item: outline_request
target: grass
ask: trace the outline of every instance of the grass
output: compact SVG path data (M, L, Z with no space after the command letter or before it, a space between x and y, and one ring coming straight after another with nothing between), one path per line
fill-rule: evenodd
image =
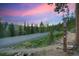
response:
M11 47L18 48L33 48L45 46L47 45L47 41L48 37L46 35L45 37L39 38L36 40L34 40L21 43L23 44L18 44L14 46Z
M10 46L10 48L18 49L23 48L33 48L44 47L50 45L47 43L50 43L49 38L49 36L43 36L45 37L38 38L35 40L24 42L20 44L17 44L13 46ZM63 35L63 33L62 32L58 32L56 33L55 33L53 37L54 37L54 41L51 42L53 43L57 40L61 38ZM11 53L0 52L0 56L4 56L15 55L17 53L9 54Z
M49 40L49 36L43 36L45 37L37 38L36 40L26 41L28 42L23 42L23 43L12 46L14 48L31 48L44 47L49 45L50 41ZM59 39L63 36L63 32L59 32L55 33L53 37L54 37L54 40L52 40L52 43Z

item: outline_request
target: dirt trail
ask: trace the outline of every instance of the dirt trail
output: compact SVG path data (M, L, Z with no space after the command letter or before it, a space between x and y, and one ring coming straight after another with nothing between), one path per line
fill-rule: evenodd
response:
M2 51L12 54L10 53L15 53L15 55L24 55L24 56L29 55L33 55L37 56L35 55L42 56L67 56L67 53L63 52L63 38L61 38L61 39L57 41L53 44L49 46L40 48L36 48L24 49L8 49L4 50L6 49L0 50L1 51ZM68 44L71 44L71 46L74 41L75 39L75 33L72 33L68 32Z

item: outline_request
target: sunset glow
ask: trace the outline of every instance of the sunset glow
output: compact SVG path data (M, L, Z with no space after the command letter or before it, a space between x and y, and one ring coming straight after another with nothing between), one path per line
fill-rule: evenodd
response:
M30 3L22 4L18 3L16 4L0 4L0 15L3 19L4 21L11 22L19 24L23 24L25 21L31 23L37 24L41 22L41 21L45 23L56 24L62 21L62 15L61 14L59 15L54 11L55 7L55 5L50 6L50 5L43 3L45 4L41 3L43 4L39 3L34 4L36 3ZM69 4L70 13L74 13L75 9L75 4Z

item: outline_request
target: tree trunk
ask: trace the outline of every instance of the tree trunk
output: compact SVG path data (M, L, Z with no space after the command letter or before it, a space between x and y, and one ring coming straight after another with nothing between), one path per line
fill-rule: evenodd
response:
M76 44L78 48L79 45L79 4L77 2L76 7Z
M63 19L64 23L63 26L64 24L64 35L63 44L63 48L64 52L67 52L67 19Z

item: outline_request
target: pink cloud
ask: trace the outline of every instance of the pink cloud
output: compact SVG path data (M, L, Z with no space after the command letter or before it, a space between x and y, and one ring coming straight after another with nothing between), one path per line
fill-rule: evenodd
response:
M28 11L24 11L23 16L27 15L31 15L40 14L46 12L50 12L54 10L55 6L53 4L52 8L51 6L46 4L43 4L38 7L34 9Z
M45 4L41 4L41 5L37 7L30 10L8 10L10 9L6 10L0 10L0 15L3 16L7 15L8 16L21 16L34 15L43 13L53 11L55 7L56 6L52 6L52 7L49 5Z
M37 7L30 10L13 10L9 9L11 10L8 9L4 10L0 10L0 16L21 16L34 15L41 14L47 12L51 12L51 10L53 14L54 12L55 5L54 7L54 5L52 6L45 4L41 4L41 5ZM72 11L76 10L75 9L75 4L69 4L69 9Z

